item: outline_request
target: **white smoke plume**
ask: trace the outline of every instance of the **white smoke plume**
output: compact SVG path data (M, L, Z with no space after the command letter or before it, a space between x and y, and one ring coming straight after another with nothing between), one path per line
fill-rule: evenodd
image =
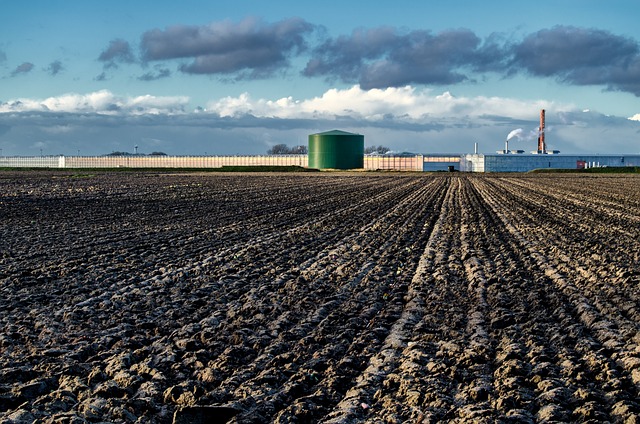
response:
M521 140L523 131L522 127L514 130L509 133L506 139L508 141L513 138L516 137Z

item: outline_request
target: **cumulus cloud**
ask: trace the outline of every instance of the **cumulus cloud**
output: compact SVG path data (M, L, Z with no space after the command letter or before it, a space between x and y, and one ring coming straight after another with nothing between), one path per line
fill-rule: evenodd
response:
M276 70L286 68L289 64L289 57L306 49L306 37L315 27L300 18L287 19L273 24L269 24L254 18L248 18L238 23L228 21L217 22L204 26L175 25L164 30L154 29L143 34L141 43L143 60L150 61L177 59L190 59L191 63L180 66L181 71L190 74L234 74L248 71L250 76L254 77L272 75Z
M25 62L18 66L17 66L11 74L11 76L16 76L22 74L26 74L30 72L34 67L34 64L29 62Z
M135 57L130 45L127 41L120 39L115 39L109 42L108 48L104 49L98 58L99 61L104 63L104 68L117 68L118 63L130 64L135 62Z
M428 89L418 89L412 86L365 90L357 85L346 89L331 89L319 96L300 99L285 97L277 99L253 98L247 93L213 100L207 104L206 110L196 109L189 111L189 97L160 97L151 95L133 96L118 96L107 90L102 90L85 94L72 93L43 99L22 98L0 103L0 113L63 113L108 116L180 116L207 122L217 116L227 125L254 126L258 122L293 120L304 122L359 122L380 127L401 125L407 128L422 128L436 122L449 122L453 124L490 121L502 125L510 125L537 118L537 110L543 108L557 112L575 110L573 106L541 101L532 103L510 98L477 96L473 97L456 96L447 91L438 93Z
M579 75L574 74L575 70L596 69L630 59L637 55L638 51L637 43L632 40L612 34L606 31L562 26L557 26L551 29L545 29L532 34L524 38L524 40L513 48L514 56L514 64L525 69L532 74L540 76L546 76L567 75L567 78L583 83L589 83L594 80L582 80Z
M374 29L357 29L349 36L340 36L335 39L330 39L315 48L312 59L308 62L303 74L307 76L327 76L331 79L337 78L347 82L358 82L363 68L367 60L374 60L384 56L388 52L398 46L398 37L394 28L390 27L383 27Z
M53 112L110 115L146 115L161 114L168 115L184 113L185 108L189 101L188 97L181 96L171 97L160 97L148 95L133 97L115 95L106 89L86 94L67 94L60 96L43 99L18 99L0 103L0 113L17 112Z
M259 117L294 118L314 119L319 117L328 118L344 116L371 121L379 121L391 118L406 121L426 121L438 117L463 117L501 116L508 110L510 118L519 119L531 116L531 111L551 107L561 110L571 109L573 105L559 105L541 101L536 103L501 97L458 97L448 92L436 94L430 89L419 90L411 86L364 90L357 85L347 89L329 89L322 96L297 100L291 97L286 97L275 100L261 99L252 99L248 93L235 97L227 97L211 102L207 106L208 111L224 116L238 116L249 114Z
M356 30L350 35L328 40L313 50L313 56L302 73L307 76L320 76L339 79L344 82L356 82L365 89L370 88L396 87L411 84L455 84L469 79L467 72L471 70L488 70L496 68L500 60L504 58L499 46L490 39L484 42L471 31L466 29L450 30L435 34L423 30L400 33L397 29L386 27L366 30Z
M521 40L508 40L496 33L482 39L468 29L447 30L436 34L423 30L404 32L388 27L355 30L351 35L330 38L314 48L302 74L308 77L323 77L330 81L337 80L348 83L356 83L365 89L372 88L399 87L409 84L450 85L474 80L489 71L505 77L519 73L536 77L553 78L562 83L574 85L600 85L610 90L625 91L640 97L640 48L638 41L602 30L567 26L557 26L527 35Z
M603 85L612 90L628 91L640 97L640 49L637 41L601 30L580 28L568 26L557 26L550 29L542 30L525 37L523 41L513 47L513 66L535 76L554 77L563 82L576 85Z

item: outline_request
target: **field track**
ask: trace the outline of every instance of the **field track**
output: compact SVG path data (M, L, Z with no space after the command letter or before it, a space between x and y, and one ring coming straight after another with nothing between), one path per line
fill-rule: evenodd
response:
M640 423L640 177L632 176L412 174L374 173L268 174L169 174L26 172L0 172L0 423L21 422L58 423L107 422L172 423L197 415L216 417L222 409L183 407L217 405L235 409L234 423L604 422Z

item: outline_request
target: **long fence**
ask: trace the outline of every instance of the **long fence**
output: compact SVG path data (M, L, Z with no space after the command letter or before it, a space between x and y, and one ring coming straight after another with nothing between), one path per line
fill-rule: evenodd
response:
M0 168L124 168L220 168L226 166L293 166L308 167L308 155L258 155L236 156L159 156L128 155L124 156L0 156ZM420 171L445 171L452 166L458 171L461 157L453 155L436 155L432 156L424 155L407 156L379 155L364 155L364 170Z
M132 156L55 156L33 157L0 157L0 167L64 168L220 168L224 166L297 166L306 167L308 163L307 155L263 155L241 156Z

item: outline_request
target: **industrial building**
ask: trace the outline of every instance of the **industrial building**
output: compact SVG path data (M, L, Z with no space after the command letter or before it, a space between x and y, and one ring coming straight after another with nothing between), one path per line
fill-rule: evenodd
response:
M467 172L526 172L538 169L583 169L597 167L623 167L640 166L640 155L601 155L539 154L469 154L461 156L460 170Z

